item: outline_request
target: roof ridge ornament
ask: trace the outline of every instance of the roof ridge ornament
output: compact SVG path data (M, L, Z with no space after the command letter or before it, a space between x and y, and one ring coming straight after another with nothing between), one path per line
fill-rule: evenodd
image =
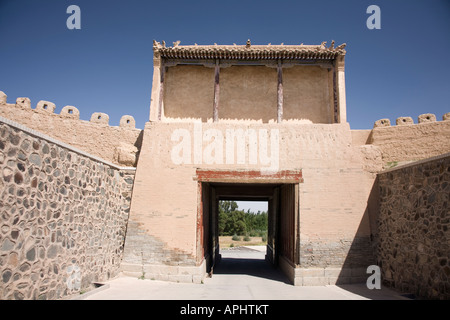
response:
M251 42L249 38L246 43L246 48L250 48L251 46Z
M333 51L335 43L335 42L333 39L330 46L328 49L332 49Z

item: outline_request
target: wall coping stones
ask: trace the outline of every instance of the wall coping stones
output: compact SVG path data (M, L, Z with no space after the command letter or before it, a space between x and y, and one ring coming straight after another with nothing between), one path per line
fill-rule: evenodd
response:
M72 146L37 131L29 128L16 122L10 120L0 116L0 121L15 128L23 131L33 136L44 139L50 142L65 148L99 162L109 166L118 170L134 171L137 169L134 167L121 167L95 156L85 152Z

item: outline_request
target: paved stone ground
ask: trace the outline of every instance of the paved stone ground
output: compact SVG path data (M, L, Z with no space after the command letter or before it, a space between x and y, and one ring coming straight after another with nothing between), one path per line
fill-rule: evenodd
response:
M79 298L89 300L225 300L402 300L406 299L396 292L386 288L370 290L363 284L334 286L336 285L303 287L291 285L285 276L280 271L275 269L264 260L265 247L242 247L229 250L221 250L222 260L216 267L212 278L206 278L203 284L195 284L179 283L151 280L142 280L131 277L119 277L108 282L105 288L98 289L81 296Z

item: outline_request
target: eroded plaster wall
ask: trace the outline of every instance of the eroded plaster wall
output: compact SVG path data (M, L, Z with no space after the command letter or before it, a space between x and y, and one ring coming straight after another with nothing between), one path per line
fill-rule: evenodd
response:
M7 118L59 140L93 155L98 156L105 160L112 162L121 166L136 166L137 160L142 138L141 135L142 130L135 128L135 121L133 117L127 115L122 117L119 126L109 126L109 115L97 112L93 113L89 121L79 120L79 110L73 106L66 106L61 109L59 113L55 113L56 107L53 103L46 101L39 101L33 109L29 98L17 98L15 104L6 103L6 94L0 91L0 116Z
M379 147L382 153L384 167L390 167L404 162L420 160L450 152L450 120L445 118L441 121L436 121L435 115L433 121L414 123L412 119L408 117L410 121L403 124L403 122L396 125L378 126L374 127L367 142L373 145Z
M265 123L272 121L276 121L277 117L277 70L274 68L270 68L263 66L233 66L221 69L220 78L219 119L245 119L260 120Z
M325 68L318 66L294 66L292 67L283 69L283 94L284 98L283 111L283 119L287 120L294 119L307 119L315 123L333 123L332 92L333 88L332 77L332 72Z
M209 68L201 66L196 66L179 65L166 68L164 83L164 116L168 118L191 118L200 119L205 122L212 118L212 114L214 94L214 68Z
M252 120L264 123L277 122L277 89L278 75L276 66L234 66L220 67L218 102L218 114L220 120ZM283 120L306 120L316 123L334 123L333 92L332 70L318 66L290 66L284 68L282 77L283 87ZM163 90L164 94L163 111L163 120L184 119L200 119L205 122L213 118L215 67L178 65L165 68Z

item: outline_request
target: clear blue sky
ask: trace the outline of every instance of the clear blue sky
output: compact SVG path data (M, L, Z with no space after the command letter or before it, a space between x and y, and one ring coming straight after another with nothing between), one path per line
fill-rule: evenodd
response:
M246 0L208 1L80 0L0 0L0 90L8 94L8 103L14 103L17 97L30 97L33 108L40 99L55 102L58 114L64 105L74 105L79 109L83 120L89 120L92 112L104 112L110 115L110 125L118 125L121 115L129 114L135 117L138 128L143 128L148 118L152 80L152 39L169 43L179 40L184 44L244 44L249 37L253 44L319 44L323 41L335 40L336 44L347 43L346 70L347 104L348 120L352 129L371 129L375 120L387 117L393 122L399 116L411 116L417 123L417 115L424 113L435 113L439 121L443 114L450 111L450 64L448 60L450 49L450 0L382 0L348 0L284 1ZM370 30L366 27L367 7L373 3L381 8L381 30ZM67 30L67 7L73 3L81 8L81 30Z
M236 201L238 205L238 209L246 211L250 209L250 211L256 213L259 211L263 212L267 212L268 210L268 202L266 201Z

